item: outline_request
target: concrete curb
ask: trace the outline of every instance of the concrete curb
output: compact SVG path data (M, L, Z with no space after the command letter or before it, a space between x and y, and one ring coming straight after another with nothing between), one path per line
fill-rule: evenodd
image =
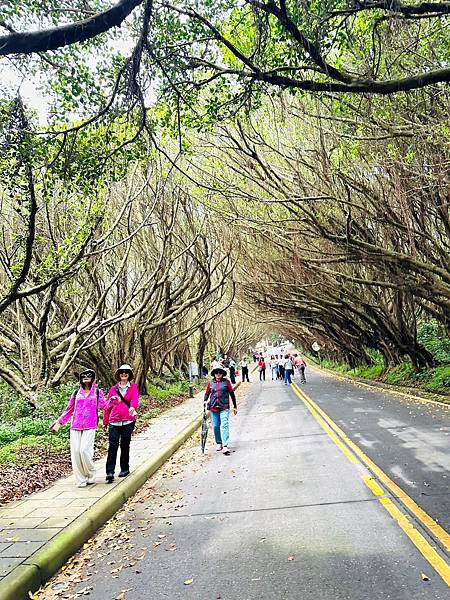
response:
M197 417L177 435L161 448L158 453L142 464L125 479L46 544L4 578L0 584L0 600L29 600L29 591L35 591L53 576L57 571L72 555L76 553L89 538L120 509L123 504L148 480L201 425L203 414Z

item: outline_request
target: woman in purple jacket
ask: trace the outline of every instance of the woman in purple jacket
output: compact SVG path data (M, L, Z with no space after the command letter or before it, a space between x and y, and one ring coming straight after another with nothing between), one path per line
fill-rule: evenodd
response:
M137 410L139 402L139 392L138 387L135 383L131 383L133 376L132 368L127 364L123 364L115 373L117 383L110 388L108 395L108 408L104 413L103 422L105 429L109 424L109 445L106 466L106 482L111 483L114 479L115 469L118 449L120 444L121 451L120 456L120 464L121 470L118 477L126 477L129 473L129 450L131 438L135 425Z
M98 422L98 408L104 411L108 407L102 390L96 387L95 370L88 369L79 374L80 388L72 394L65 410L51 427L52 432L56 432L71 419L70 441L71 459L75 480L78 487L83 487L95 483L95 466L93 458L94 452L95 435Z
M235 416L237 413L237 407L236 398L232 384L226 377L226 370L220 367L212 369L211 374L213 378L208 384L205 391L204 400L206 407L210 412L215 438L217 445L217 451L221 451L226 455L230 454L228 447L229 433L230 397L233 404L233 411Z

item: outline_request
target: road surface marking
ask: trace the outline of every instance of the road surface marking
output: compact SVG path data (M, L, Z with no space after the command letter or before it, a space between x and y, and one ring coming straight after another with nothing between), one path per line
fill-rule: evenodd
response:
M429 530L436 539L448 550L450 549L450 535L439 525L421 508L374 463L311 398L293 382L292 389L303 402L323 427L317 416L321 417L327 428L332 430L340 439L340 444L345 443L351 450L370 470L378 479L395 497L401 503L410 511L425 528ZM413 526L408 519L393 503L390 499L380 497L379 500L428 561L450 587L450 566L439 555L426 540ZM377 497L385 493L372 478L363 478L366 484Z
M332 429L322 417L318 413L312 406L308 406L309 410L317 421L329 436L334 442L341 450L347 458L352 464L360 464L358 459L355 456L343 443ZM303 398L297 392L294 383L293 385L294 392L296 392L299 398L303 400Z

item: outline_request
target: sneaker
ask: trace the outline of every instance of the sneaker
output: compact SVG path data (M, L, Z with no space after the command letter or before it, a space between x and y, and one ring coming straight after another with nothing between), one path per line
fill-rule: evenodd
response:
M88 486L90 485L94 485L96 482L95 478L91 480L87 480L87 482L86 482Z
M227 446L224 446L222 451L224 455L230 455L230 452Z
M77 487L80 488L86 487L87 485L86 481L82 482L81 482L77 484Z
M118 476L120 478L122 478L128 476L130 472L129 470L121 470Z
M223 447L222 444L218 444L216 448L216 451L222 451Z
M114 480L114 474L112 473L110 473L106 475L106 482L108 483L112 483Z

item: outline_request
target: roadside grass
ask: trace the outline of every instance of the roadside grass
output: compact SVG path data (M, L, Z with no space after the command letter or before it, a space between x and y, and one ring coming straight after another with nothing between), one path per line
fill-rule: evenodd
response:
M450 396L450 365L441 365L434 368L416 372L411 362L406 361L397 366L385 371L383 362L379 360L374 365L351 368L347 363L339 363L328 360L322 360L320 364L323 367L352 378L364 379L387 384L397 387L414 388L439 395Z
M10 443L0 446L0 465L9 465L32 466L40 463L43 456L47 456L53 453L69 451L69 437L66 435L56 436L47 432L45 435L28 435L20 438Z

